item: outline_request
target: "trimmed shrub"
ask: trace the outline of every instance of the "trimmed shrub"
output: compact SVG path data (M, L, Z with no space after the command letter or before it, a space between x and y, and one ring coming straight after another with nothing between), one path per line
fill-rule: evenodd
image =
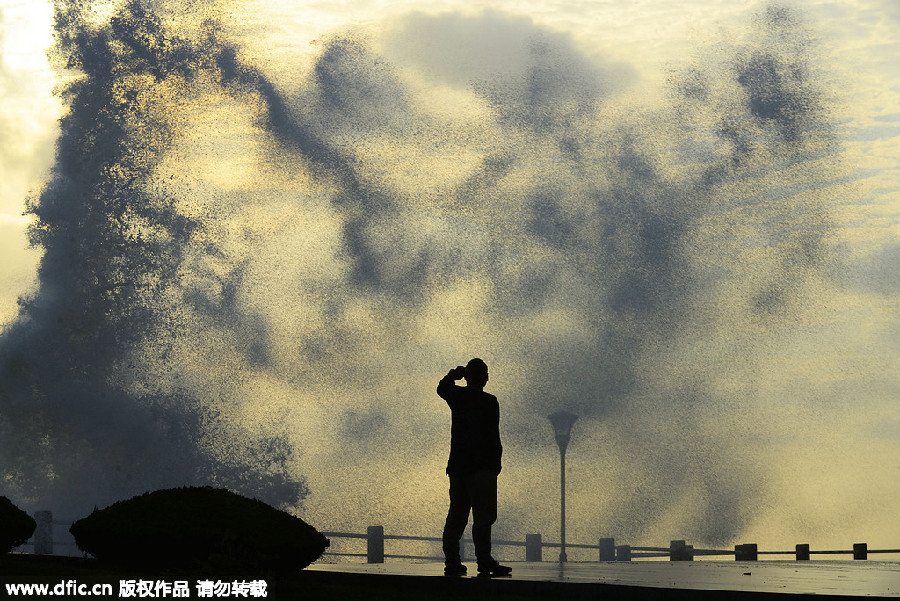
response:
M246 498L226 490L209 487L187 487L152 492L116 503L74 523L70 529L79 548L100 560L125 567L158 570L205 571L232 574L288 573L298 571L319 558L330 541L302 520L259 501Z
M36 527L36 523L34 519L15 505L6 496L0 496L0 554L4 554L26 542L32 535Z

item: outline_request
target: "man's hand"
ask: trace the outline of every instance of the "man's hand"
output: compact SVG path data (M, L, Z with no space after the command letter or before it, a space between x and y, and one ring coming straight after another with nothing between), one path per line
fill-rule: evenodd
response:
M448 372L448 376L452 377L453 380L459 380L463 378L465 374L465 366L457 366L456 368L452 369Z

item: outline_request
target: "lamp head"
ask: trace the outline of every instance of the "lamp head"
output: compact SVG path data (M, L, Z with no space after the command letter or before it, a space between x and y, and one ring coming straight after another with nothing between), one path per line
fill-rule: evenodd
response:
M572 413L565 411L559 411L547 416L553 426L556 439L558 445L561 453L564 453L569 442L571 429L578 416Z

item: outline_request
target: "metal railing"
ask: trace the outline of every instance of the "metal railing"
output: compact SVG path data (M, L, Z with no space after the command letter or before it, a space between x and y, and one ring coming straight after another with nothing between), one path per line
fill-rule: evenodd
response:
M566 544L566 548L596 550L598 562L617 561L631 561L637 559L667 558L671 561L693 561L695 557L732 557L737 561L758 561L761 555L792 555L798 561L809 560L812 555L850 555L855 560L866 560L869 554L900 554L900 549L869 549L867 543L857 543L847 550L812 550L809 544L798 544L793 551L759 550L757 544L736 544L732 550L695 548L682 540L673 540L668 547L616 545L614 538L600 538L597 544ZM366 539L366 553L327 552L326 555L365 558L368 563L383 563L385 559L443 560L442 556L385 553L385 541L418 541L440 543L442 538L431 537L385 534L382 526L369 526L366 533L322 532L326 536L331 538ZM525 547L525 561L543 561L543 548L561 548L560 542L543 542L541 534L528 534L524 541L492 540L492 546ZM465 550L465 545L473 542L465 537L461 542L461 550Z

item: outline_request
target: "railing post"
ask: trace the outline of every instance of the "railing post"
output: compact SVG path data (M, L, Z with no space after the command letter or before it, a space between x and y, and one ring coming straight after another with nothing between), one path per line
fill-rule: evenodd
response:
M693 547L686 545L686 541L682 540L674 540L670 542L670 561L693 561Z
M367 563L384 563L384 531L383 526L367 526Z
M598 543L599 551L599 562L615 561L616 557L616 550L614 538L600 538Z
M810 544L796 544L796 560L801 561L806 561L810 560Z
M867 560L867 543L858 543L853 545L853 560Z
M33 537L34 543L34 554L53 554L53 548L52 512L47 510L35 512L33 516L36 522L36 526Z
M526 561L533 562L542 562L542 535L538 533L536 534L526 534Z
M630 562L632 559L631 549L630 545L622 545L616 547L616 561L626 561Z
M758 548L757 544L740 544L735 546L735 561L758 561Z

